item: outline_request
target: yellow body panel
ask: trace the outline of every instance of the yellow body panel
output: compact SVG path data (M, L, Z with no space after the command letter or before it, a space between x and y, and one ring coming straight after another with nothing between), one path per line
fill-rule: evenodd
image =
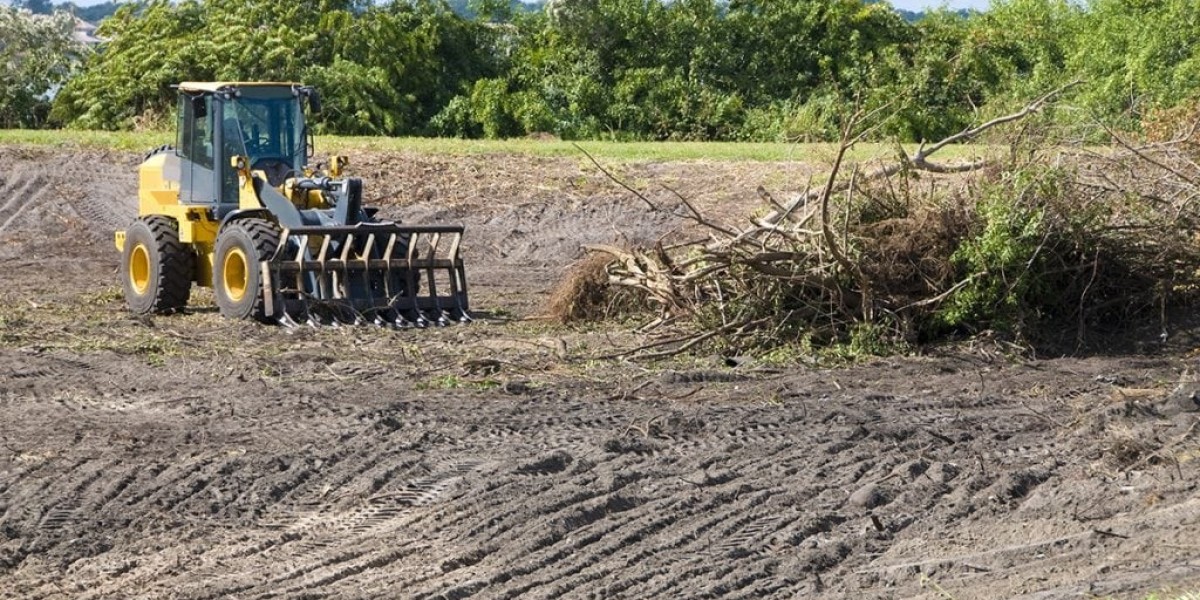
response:
M264 207L251 183L250 170L239 174L239 209L246 210L260 209ZM254 171L253 175L259 178L263 181L267 179L266 174L261 171Z
M162 214L163 207L179 206L179 182L168 178L165 174L165 167L169 153L160 153L152 156L142 163L138 169L139 183L139 216L155 214Z
M169 216L177 222L180 242L193 246L198 258L192 281L203 286L211 286L212 276L213 252L220 224L211 218L207 207L183 205L179 201L179 182L166 176L165 165L170 155L165 152L149 157L139 168L139 216L156 215ZM115 242L118 250L123 251L125 243L125 231L116 231Z

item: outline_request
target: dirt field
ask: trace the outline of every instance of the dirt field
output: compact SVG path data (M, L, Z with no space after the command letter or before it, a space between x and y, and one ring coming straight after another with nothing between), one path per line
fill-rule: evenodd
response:
M137 155L0 147L0 598L1016 598L1143 597L1151 591L1195 589L1200 582L1200 390L1186 344L1145 344L1137 354L1034 361L1007 359L986 343L837 369L749 362L731 368L718 356L647 365L594 358L640 341L620 326L559 328L533 317L582 244L654 240L680 225L667 214L652 215L580 158L357 156L354 168L391 217L466 223L468 271L478 322L469 326L415 331L282 329L222 321L206 292L196 292L191 313L143 320L126 313L119 292L111 231L134 216ZM806 186L805 165L647 164L614 167L667 203L663 183L726 216L754 209L760 183L781 197Z

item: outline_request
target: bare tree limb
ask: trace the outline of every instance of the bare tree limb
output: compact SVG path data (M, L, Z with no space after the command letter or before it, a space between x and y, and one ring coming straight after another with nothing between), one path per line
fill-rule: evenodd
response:
M924 165L928 165L927 158L948 145L971 140L986 131L1000 125L1020 120L1040 110L1048 102L1065 91L1081 84L1082 80L1077 79L1047 93L1025 106L1022 110L996 118L975 127L966 129L960 133L949 136L926 148L924 142L920 146L916 154L910 159L913 164L924 169Z
M960 173L978 170L990 163L986 160L976 161L960 165L941 165L929 162L929 157L950 144L968 141L997 126L1023 119L1039 111L1050 101L1068 89L1078 86L1083 81L1075 80L1048 93L1032 102L1019 111L992 120L980 125L947 137L927 147L923 143L911 158L901 150L902 160L897 163L890 164L863 175L864 182L893 175L908 167L935 173ZM759 220L758 225L765 228L778 223L799 206L822 197L824 191L817 193L810 192L795 198L785 206L783 210L776 210ZM834 191L843 191L848 184L844 182L835 186Z
M653 212L659 212L662 210L643 194L630 186L607 170L589 153L576 143L572 143L572 146L587 157L597 169L601 171L606 177L626 190L645 203Z

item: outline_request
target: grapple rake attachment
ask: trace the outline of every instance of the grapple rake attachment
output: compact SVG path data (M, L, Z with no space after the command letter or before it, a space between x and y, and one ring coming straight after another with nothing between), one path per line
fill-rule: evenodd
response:
M362 223L352 226L311 226L284 228L279 246L270 259L262 262L264 312L286 326L306 322L311 325L366 324L395 327L420 327L470 321L465 272L459 249L464 227L457 225L412 225Z

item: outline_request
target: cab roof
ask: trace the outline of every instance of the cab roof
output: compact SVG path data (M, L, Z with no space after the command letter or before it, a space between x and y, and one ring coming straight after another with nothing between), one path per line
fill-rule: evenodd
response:
M246 82L225 81L221 82L183 82L178 85L179 89L186 92L214 93L226 88L263 87L302 87L303 84L291 82Z

